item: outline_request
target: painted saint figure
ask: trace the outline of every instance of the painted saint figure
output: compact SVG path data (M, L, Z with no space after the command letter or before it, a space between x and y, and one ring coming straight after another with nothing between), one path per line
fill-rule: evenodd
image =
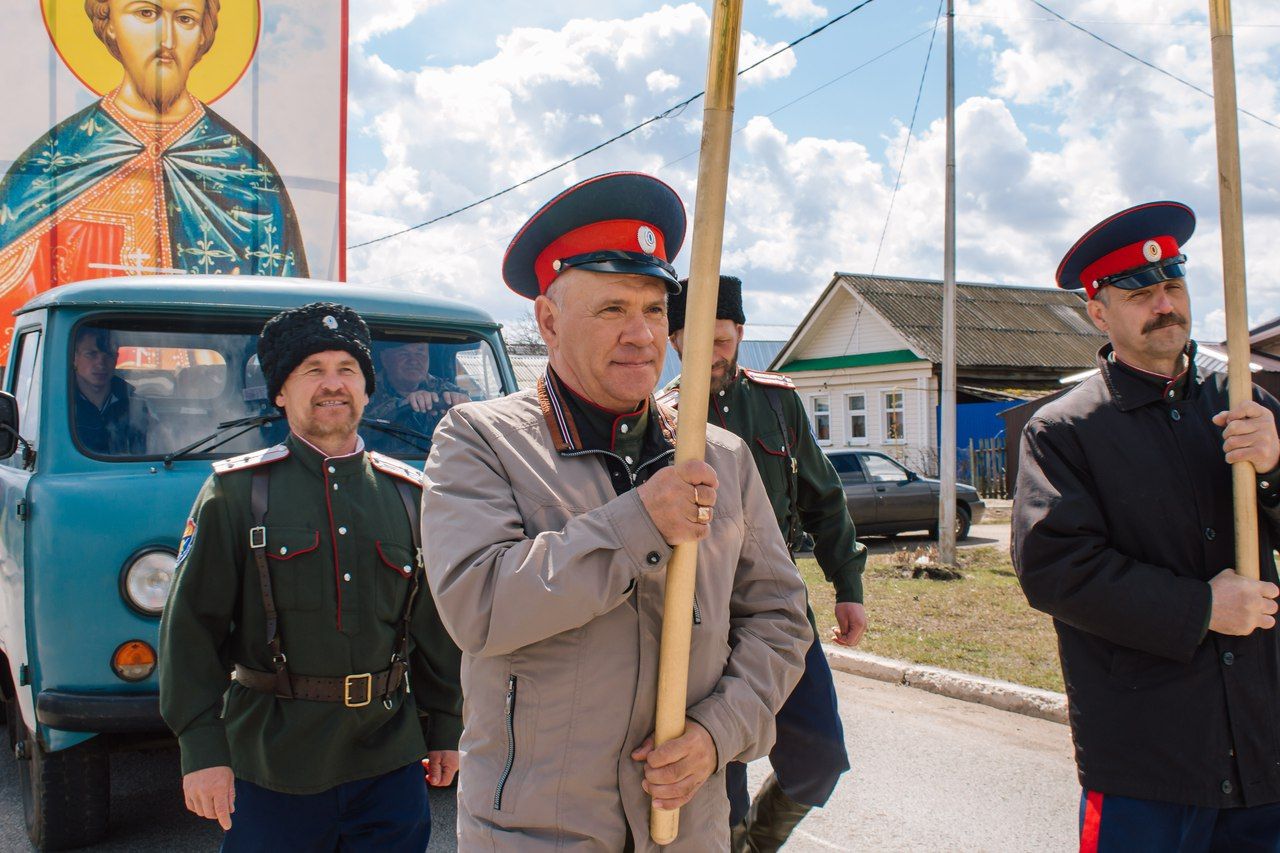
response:
M94 104L61 122L20 155L0 184L0 317L49 287L84 279L143 272L175 272L307 276L308 269L296 216L282 180L269 160L252 142L188 91L189 72L214 45L221 0L85 0L84 7L96 34L123 69L122 83Z

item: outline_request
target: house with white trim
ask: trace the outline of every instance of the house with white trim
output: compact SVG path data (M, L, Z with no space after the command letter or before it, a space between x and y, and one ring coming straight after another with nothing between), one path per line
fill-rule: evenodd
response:
M843 273L836 274L768 368L788 375L796 384L820 445L834 447L867 447L888 453L923 474L937 473L938 409L941 368L942 285L940 281ZM1093 366L1097 350L1106 340L1089 319L1080 293L1051 288L957 283L957 358L958 448L965 450L968 438L996 436L1003 426L996 415L1002 409L1058 389L1061 378Z

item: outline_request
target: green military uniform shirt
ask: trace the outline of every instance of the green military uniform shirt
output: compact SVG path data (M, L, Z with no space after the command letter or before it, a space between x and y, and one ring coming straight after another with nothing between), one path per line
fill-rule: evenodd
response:
M815 541L814 555L827 580L834 584L837 602L863 603L862 575L866 559L866 547L858 543L839 476L816 442L801 402L790 380L782 375L742 369L726 389L711 396L707 421L735 433L749 445L784 537L790 536L793 517L798 521L797 528L807 531ZM669 405L676 403L678 383L658 400ZM767 395L775 393L782 410L781 422ZM790 460L795 459L794 473Z
M263 465L270 474L269 502L265 519L267 555L283 647L291 675L329 678L387 670L415 564L410 520L393 476L420 482L420 473L387 457L376 459L364 451L331 459L292 434L283 445L219 465L198 496L180 550L176 578L161 622L160 653L161 712L180 742L183 774L212 766L231 765L236 777L285 794L317 793L348 781L381 775L421 759L427 750L456 749L461 730L460 653L441 625L424 579L419 589L411 622L410 692L396 690L389 710L378 694L364 707L350 708L341 703L276 698L227 680L235 663L263 672L273 672L257 568L249 543L251 478ZM420 714L430 715L426 742Z

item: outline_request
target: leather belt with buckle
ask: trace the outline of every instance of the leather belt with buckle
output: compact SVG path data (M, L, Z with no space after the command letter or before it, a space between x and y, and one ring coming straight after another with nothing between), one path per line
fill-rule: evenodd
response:
M397 664L385 670L375 673L363 673L337 677L321 677L290 675L293 698L314 701L339 702L350 708L358 708L366 706L375 698L398 692L405 674L404 664ZM276 673L261 672L236 663L234 674L235 680L242 685L257 692L275 695L276 691Z

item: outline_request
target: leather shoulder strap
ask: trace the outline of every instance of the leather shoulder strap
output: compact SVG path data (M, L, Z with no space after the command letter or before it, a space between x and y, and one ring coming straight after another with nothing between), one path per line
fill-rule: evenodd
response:
M249 533L250 546L258 572L260 588L266 619L266 639L275 673L276 695L285 698L293 698L293 692L281 639L279 635L279 623L266 554L266 537L265 518L268 510L270 469L266 467L256 467L252 473L250 503L253 525Z
M766 385L762 388L775 416L780 430L782 446L786 454L787 468L786 476L788 500L788 513L785 523L787 528L783 531L789 550L795 551L800 535L800 522L798 506L798 463L793 451L793 444L789 438L791 434L786 421L779 387Z
M388 702L391 693L403 678L406 692L411 690L408 674L409 666L409 636L414 604L420 590L425 570L422 547L420 508L419 504L421 492L404 479L396 478L395 485L409 519L415 554L414 570L411 576L409 589L404 602L391 661L392 677L388 679L384 702Z

